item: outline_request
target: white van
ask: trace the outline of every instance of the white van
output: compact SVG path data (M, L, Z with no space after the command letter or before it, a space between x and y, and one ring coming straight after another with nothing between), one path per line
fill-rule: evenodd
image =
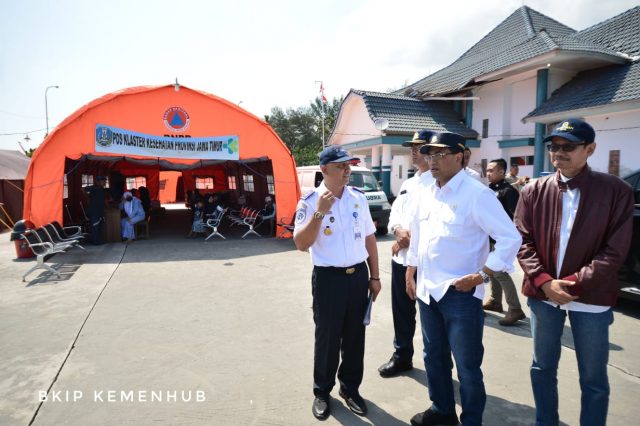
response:
M367 168L359 166L351 166L351 172L350 179L348 184L364 191L369 205L369 209L379 235L386 235L387 229L391 207L385 194L372 172ZM306 194L319 186L323 179L319 166L305 166L297 168L298 179L302 195Z

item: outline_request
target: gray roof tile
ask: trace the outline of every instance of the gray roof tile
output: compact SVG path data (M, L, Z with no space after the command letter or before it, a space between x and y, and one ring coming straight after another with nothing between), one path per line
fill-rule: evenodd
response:
M608 48L614 51L623 53L632 56L640 56L640 6L637 6L616 16L574 34L574 37L583 40L592 42Z
M385 132L389 134L404 134L409 135L421 129L428 129L441 132L446 131L458 133L469 139L475 139L479 136L476 131L465 126L449 101L422 101L414 98L396 94L383 93L351 89L353 93L362 96L371 119L384 118L389 121L389 126Z
M619 55L607 45L602 45L589 38L577 37L574 30L528 7L524 6L514 12L482 39L450 65L396 92L412 96L450 93L461 89L468 85L478 76L495 71L555 50L577 51L603 54L615 57Z
M555 91L547 101L526 116L526 118L579 109L600 106L612 103L640 99L640 61L627 65L610 66L582 72L577 75L570 81Z

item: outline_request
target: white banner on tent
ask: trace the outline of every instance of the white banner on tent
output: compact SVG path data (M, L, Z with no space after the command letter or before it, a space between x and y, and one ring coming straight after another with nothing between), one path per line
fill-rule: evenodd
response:
M239 160L239 140L238 135L202 137L193 138L189 137L170 137L145 134L103 125L97 123L95 134L95 148L96 152L138 156L195 159L204 159Z

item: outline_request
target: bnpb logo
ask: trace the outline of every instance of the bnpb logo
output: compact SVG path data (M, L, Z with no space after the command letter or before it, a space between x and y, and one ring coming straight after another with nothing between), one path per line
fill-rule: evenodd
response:
M180 107L169 107L165 112L163 117L163 121L166 127L170 130L176 132L182 132L188 129L190 123L190 119L187 111Z

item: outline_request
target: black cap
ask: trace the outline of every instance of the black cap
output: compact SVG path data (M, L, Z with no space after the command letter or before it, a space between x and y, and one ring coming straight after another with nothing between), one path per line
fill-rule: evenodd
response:
M96 179L96 181L105 181L107 180L106 177L102 176L97 176Z
M434 134L430 139L427 144L423 145L420 149L420 154L428 154L431 148L448 148L454 153L463 152L466 146L466 139L462 136L458 134L454 133L446 132Z
M559 123L548 136L543 139L543 142L548 142L554 137L560 137L572 143L593 143L595 139L595 131L589 124L582 120L574 118L570 118Z
M401 146L408 147L412 147L419 144L423 144L427 143L436 132L429 130L424 129L424 130L415 133L412 140L403 142Z
M323 150L319 155L319 161L320 165L325 165L329 163L334 163L349 162L360 163L360 158L350 156L344 149L337 145L331 145Z

